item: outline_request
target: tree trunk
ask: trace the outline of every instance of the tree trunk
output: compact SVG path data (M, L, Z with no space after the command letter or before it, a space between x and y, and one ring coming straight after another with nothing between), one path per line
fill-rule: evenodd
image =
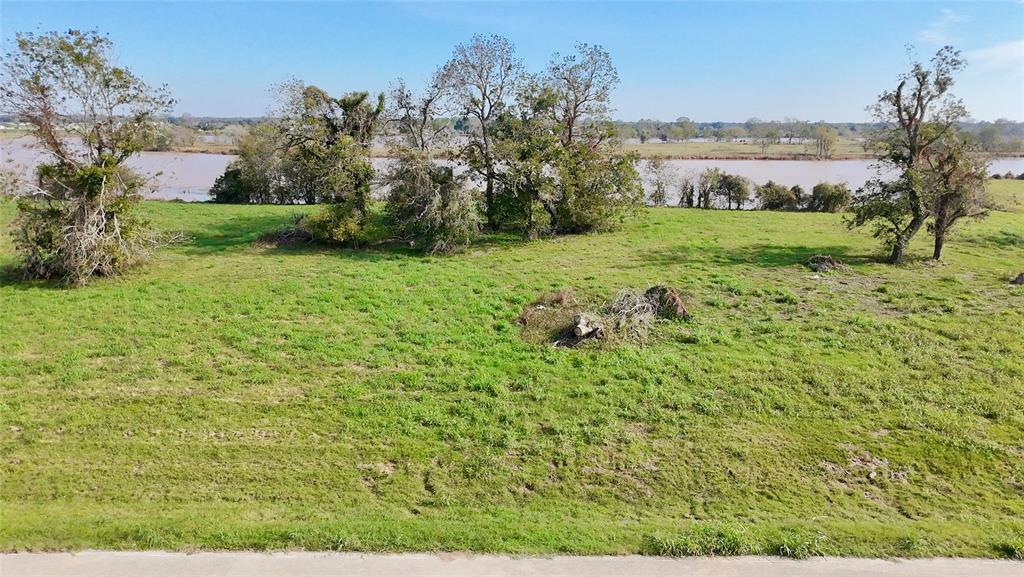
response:
M924 216L915 216L905 229L898 234L889 258L889 264L902 264L904 260L906 251L910 242L924 223Z
M941 257L941 253L944 245L946 232L950 227L950 220L947 208L947 200L953 200L944 195L940 200L940 206L935 216L934 229L934 246L932 258L935 261L939 261Z
M487 227L492 231L496 230L496 227L494 211L494 173L488 169L486 176L485 197L485 208Z
M941 258L941 253L944 245L945 237L945 233L937 229L936 232L934 242L934 246L932 258L935 261L939 261Z

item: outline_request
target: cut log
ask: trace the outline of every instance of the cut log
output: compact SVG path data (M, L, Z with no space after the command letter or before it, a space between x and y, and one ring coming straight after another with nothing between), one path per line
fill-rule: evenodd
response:
M600 338L604 336L604 327L600 319L591 315L584 313L580 313L573 316L572 332L575 336L581 339L586 338Z

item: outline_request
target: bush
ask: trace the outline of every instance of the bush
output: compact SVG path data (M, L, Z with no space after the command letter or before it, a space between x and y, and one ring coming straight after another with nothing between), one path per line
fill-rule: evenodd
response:
M766 184L757 187L755 192L762 210L787 211L796 211L799 207L799 200L793 190L769 180Z
M552 225L557 233L578 233L608 230L623 222L627 216L643 203L643 191L636 167L636 155L609 153L581 144L572 144L566 148L556 167L559 179L557 198L545 200L544 204L551 217Z
M470 244L479 234L482 221L479 213L477 195L466 186L464 179L455 176L451 168L435 165L426 153L410 150L402 153L394 167L386 178L391 188L387 202L386 211L397 235L415 248L432 254L437 253L449 254L461 250Z
M845 211L850 205L853 199L853 195L845 183L819 183L812 189L812 193L805 208L807 211L816 212L825 212L836 213Z
M365 241L364 219L362 213L351 203L326 204L318 211L300 220L297 226L308 234L315 241L324 243L357 245Z
M245 204L250 203L251 191L244 181L242 175L242 170L237 168L232 168L233 162L225 171L225 173L218 177L209 192L212 200L217 203L228 203Z
M155 238L148 229L147 224L132 213L133 197L119 197L108 204L100 204L93 199L45 200L34 197L21 197L17 201L18 214L13 224L13 243L23 262L23 273L27 278L58 279L68 284L81 285L94 276L111 276L124 271L147 257L155 242Z

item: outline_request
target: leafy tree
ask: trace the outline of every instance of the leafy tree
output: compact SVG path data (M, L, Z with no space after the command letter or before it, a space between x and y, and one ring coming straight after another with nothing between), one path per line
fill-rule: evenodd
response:
M379 94L376 105L370 103L367 92L354 92L335 98L316 86L307 86L297 80L281 86L282 105L277 122L283 144L281 171L285 187L302 196L307 204L328 203L333 205L310 218L308 229L321 240L332 242L359 242L363 239L362 230L369 218L370 186L375 175L369 156L369 147L377 130L384 107L384 94Z
M449 62L443 67L441 75L446 79L445 83L462 113L472 120L469 144L464 149L462 155L472 171L485 181L484 196L486 221L489 228L493 229L498 225L495 201L495 188L498 176L493 147L494 123L515 91L522 72L522 63L515 55L514 46L508 39L494 35L490 36L476 35L469 42L456 46Z
M748 180L742 176L725 173L723 173L718 177L717 187L714 191L716 195L725 200L726 208L740 210L750 197L750 184Z
M611 92L619 81L619 77L608 53L600 46L580 43L575 46L575 53L561 57L556 53L547 67L546 80L558 95L555 111L556 119L562 131L561 138L563 145L570 146L581 136L589 140L599 140L607 135L605 130L584 130L594 127L596 121L603 120L610 109L609 104Z
M957 222L964 218L980 219L986 216L992 204L987 195L985 185L988 167L986 161L974 155L967 140L955 132L948 132L934 152L926 157L925 185L930 212L935 218L928 224L934 238L933 259L939 260L948 235Z
M696 136L698 131L695 123L686 117L678 117L669 130L669 135L674 139L680 141L684 141Z
M985 122L978 132L978 140L982 149L988 152L998 151L1001 138L1001 130L999 125Z
M541 200L545 210L549 213L553 228L558 233L578 233L608 230L620 223L642 203L643 191L636 168L637 158L635 154L626 154L616 151L593 147L581 142L575 142L563 148L554 166L559 179L556 194L553 198Z
M796 200L796 205L798 209L804 207L807 201L806 194L803 188L799 185L794 185L790 190L793 196Z
M814 127L813 135L813 139L815 146L815 156L820 159L827 159L832 158L836 144L838 143L838 132L832 127L822 123Z
M437 165L426 151L411 147L403 150L387 177L390 188L386 206L386 211L399 237L414 247L432 254L438 253L447 254L459 251L469 245L479 235L481 220L478 212L476 193L467 187L464 178L455 175L452 167Z
M853 195L845 183L819 183L813 187L811 196L808 200L805 206L805 210L812 212L825 212L836 213L844 211L849 207L853 199Z
M694 179L686 175L685 177L681 178L679 187L680 195L678 206L682 207L693 208L695 204L696 189Z
M224 173L217 177L209 192L211 199L216 203L243 204L247 204L252 202L250 189L244 181L240 170L229 165L226 169Z
M719 187L719 183L724 174L721 170L715 167L708 167L698 175L695 187L696 188L697 208L708 209L712 208L712 199Z
M796 211L799 207L799 201L793 190L769 180L766 184L756 187L755 194L758 199L761 210L787 211Z
M252 126L237 142L238 157L229 164L224 173L216 182L210 193L215 202L228 203L251 203L255 204L274 203L283 204L296 202L302 200L289 185L285 178L282 154L284 147L281 133L276 126L268 123L263 123Z
M895 90L883 92L871 110L881 126L871 136L869 146L875 150L880 165L899 174L896 180L873 179L867 183L853 205L855 215L847 222L852 228L871 224L875 234L891 248L889 263L901 264L911 241L929 217L931 207L927 204L928 180L922 176L925 159L933 154L940 142L967 113L961 101L950 96L949 91L954 82L953 74L963 68L964 63L957 51L947 45L932 58L930 69L918 61L907 74L902 75Z
M553 115L558 96L553 88L532 79L522 85L513 108L504 113L497 124L496 137L497 141L496 152L504 169L500 175L499 210L508 224L520 230L526 238L532 238L551 226L549 214L544 208L544 204L557 196L558 183L554 168L562 152L561 131Z
M152 88L127 69L112 63L112 41L96 32L71 30L65 33L17 34L14 49L3 56L3 76L0 80L0 108L28 121L41 147L49 154L49 160L38 165L38 185L21 184L15 228L15 247L23 258L26 276L40 278L59 278L70 284L83 284L94 276L117 274L144 258L156 240L144 222L132 213L144 180L125 166L123 162L152 142L156 118L173 104L165 88Z

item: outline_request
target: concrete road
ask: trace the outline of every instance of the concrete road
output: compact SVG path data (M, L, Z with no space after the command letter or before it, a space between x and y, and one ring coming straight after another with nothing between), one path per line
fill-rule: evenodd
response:
M840 558L817 558L801 561L769 557L687 558L678 559L640 556L610 557L517 557L463 554L407 554L385 555L298 552L282 553L216 552L190 554L166 552L118 552L88 551L77 553L21 553L0 555L0 577L364 577L431 577L435 576L476 577L535 576L584 577L872 577L885 576L916 577L1024 577L1024 562L976 559L885 560Z

